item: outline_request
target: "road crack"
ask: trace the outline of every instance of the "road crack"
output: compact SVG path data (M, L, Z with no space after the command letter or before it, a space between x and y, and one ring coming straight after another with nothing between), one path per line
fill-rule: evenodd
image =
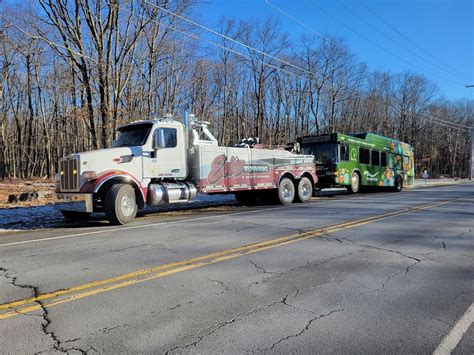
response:
M292 334L279 339L275 342L268 348L263 349L257 348L256 351L260 351L264 352L271 351L277 346L283 342L288 340L289 339L298 337L308 330L313 322L331 315L338 312L344 311L343 307L342 309L336 309L324 314L320 314L316 316L308 321L304 328L295 334Z
M208 278L209 281L219 284L223 289L222 291L218 293L219 294L217 295L222 294L226 292L229 291L230 288L223 283L222 281L211 279Z
M264 268L256 263L250 260L249 262L253 265L256 270L261 273L266 274L281 276L282 275L286 273L276 272L268 271Z
M44 335L50 337L53 342L53 346L52 347L56 350L64 353L68 353L70 351L77 351L83 354L87 354L87 352L81 349L73 347L64 347L61 340L57 336L54 331L50 329L52 321L48 311L45 305L37 298L41 295L37 286L22 284L17 283L17 276L12 275L12 273L8 270L6 268L0 267L0 271L2 271L6 279L10 280L11 285L16 287L30 290L35 303L37 303L40 307L42 312L41 317L42 318L41 325L41 329ZM9 308L19 314L27 315L17 311L15 308ZM68 341L71 342L77 340L77 339Z
M354 241L347 238L341 238L354 244L365 248L378 250L384 252L393 253L404 257L414 261L415 262L405 267L404 274L409 273L413 267L421 262L421 259L415 257L396 250L364 244L358 243ZM392 279L401 274L402 274L402 271L399 271L392 274L386 278L384 282L382 282L380 286L375 289L370 291L364 293L372 293L380 291L385 289L386 284Z
M295 294L288 295L287 293L280 299L276 301L272 302L268 304L258 306L246 312L240 312L232 318L228 320L218 322L207 327L199 331L196 336L196 339L186 344L182 345L178 345L171 348L165 351L164 354L169 354L180 349L179 353L180 352L196 346L203 340L207 337L211 335L220 329L238 321L242 320L251 315L261 311L272 307L280 303L293 308L298 309L294 306L286 303L288 297L295 295L300 291L296 290Z
M416 261L417 263L421 263L421 259L412 256L404 253L397 250L380 247L364 244L358 243L350 239L346 238L342 238L342 239L352 243L359 246L371 249L397 254L409 259Z

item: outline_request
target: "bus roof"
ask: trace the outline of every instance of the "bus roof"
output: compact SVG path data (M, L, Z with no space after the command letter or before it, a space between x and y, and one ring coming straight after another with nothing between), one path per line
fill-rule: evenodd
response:
M300 137L297 141L301 144L310 144L328 142L347 142L370 148L377 148L385 147L385 150L397 152L405 149L413 152L413 148L409 144L390 138L369 132L365 132L365 133L349 134L334 133L330 134L317 135Z
M409 144L387 137L379 135L369 132L364 132L366 133L348 134L345 136L351 136L365 141L371 143L373 143L385 145L390 145L393 143L401 143L409 146ZM341 135L343 134L338 134Z

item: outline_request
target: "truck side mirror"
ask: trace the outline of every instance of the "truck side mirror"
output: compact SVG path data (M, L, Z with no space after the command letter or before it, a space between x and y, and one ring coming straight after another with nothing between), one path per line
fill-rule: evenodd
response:
M154 131L153 140L153 149L157 149L166 148L166 146L164 130L163 128L159 128Z

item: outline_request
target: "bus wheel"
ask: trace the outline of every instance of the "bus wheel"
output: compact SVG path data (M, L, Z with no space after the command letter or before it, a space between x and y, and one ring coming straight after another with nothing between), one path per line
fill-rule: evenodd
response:
M349 192L354 194L360 191L360 177L358 173L357 172L353 172L351 176L351 183L347 188Z
M397 192L401 192L403 187L403 182L400 176L397 176L395 180L395 183L393 191Z
M280 203L284 205L291 204L293 201L295 197L295 187L292 180L288 178L283 178L280 182L279 186L278 187L278 196Z
M297 189L298 194L297 197L299 201L303 203L308 202L311 198L313 194L313 186L310 179L306 177L302 177L299 181Z

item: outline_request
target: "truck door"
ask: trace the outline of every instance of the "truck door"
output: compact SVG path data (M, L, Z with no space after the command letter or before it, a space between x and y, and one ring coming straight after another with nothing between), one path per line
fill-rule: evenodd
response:
M144 178L166 178L170 177L175 178L182 178L186 177L187 173L184 142L184 138L182 130L175 127L166 127L165 126L155 128L153 135L152 151L149 158L144 160Z

